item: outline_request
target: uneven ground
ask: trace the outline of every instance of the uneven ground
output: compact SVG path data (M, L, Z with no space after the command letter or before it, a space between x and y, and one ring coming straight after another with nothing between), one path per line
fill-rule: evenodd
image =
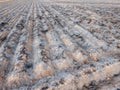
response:
M0 5L0 90L120 90L120 4L113 3L112 5L109 3L95 4L77 2L77 3L55 1L49 2L50 1L44 2L40 0L10 0L3 1L1 0Z

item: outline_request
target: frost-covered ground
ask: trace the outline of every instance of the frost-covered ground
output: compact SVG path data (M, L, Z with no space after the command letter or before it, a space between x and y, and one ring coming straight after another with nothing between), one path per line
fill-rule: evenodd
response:
M79 2L92 3L120 3L120 0L50 0L50 1L63 2Z
M96 0L94 1L85 1L88 3L83 3L83 1L76 1L72 2L64 1L44 0L46 1L38 0L11 0L9 1L4 1L4 3L0 3L0 90L119 90L120 88L120 7L119 0L114 0L114 3L110 0L109 1L105 0L100 2Z

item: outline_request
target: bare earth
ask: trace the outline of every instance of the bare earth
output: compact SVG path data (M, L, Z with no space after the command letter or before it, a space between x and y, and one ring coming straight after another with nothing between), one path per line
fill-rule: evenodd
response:
M44 0L46 1L38 0L5 0L7 1L0 0L0 90L120 90L120 0L86 0L76 0L72 1L68 0Z

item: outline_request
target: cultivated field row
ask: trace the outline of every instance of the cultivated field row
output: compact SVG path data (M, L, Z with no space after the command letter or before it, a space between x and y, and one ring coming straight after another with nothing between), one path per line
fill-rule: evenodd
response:
M10 90L72 90L106 90L103 88L109 88L104 86L99 82L109 82L106 80L109 80L111 84L115 79L115 85L110 87L111 88L116 89L120 86L119 80L120 72L120 11L120 7L104 7L75 5L50 3L50 4L46 2L42 3L41 1L37 0L19 0L21 1L16 0L0 6L0 89ZM98 86L101 85L101 87Z

